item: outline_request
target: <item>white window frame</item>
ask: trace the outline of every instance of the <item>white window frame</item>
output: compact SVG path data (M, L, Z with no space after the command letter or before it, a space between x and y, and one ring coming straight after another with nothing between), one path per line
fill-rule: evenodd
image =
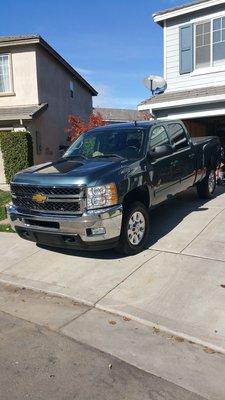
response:
M225 62L217 65L214 65L213 56L213 21L216 19L220 18L225 17L224 11L223 13L221 13L215 14L209 17L201 18L193 20L194 26L194 70L191 74L191 76L195 76L209 73L220 72L225 70ZM210 21L210 42L211 40L210 47L210 65L207 67L196 67L196 27L197 25L206 23Z
M0 51L0 55L3 56L8 56L9 64L9 86L10 84L9 92L0 92L0 97L8 96L16 94L14 92L13 81L13 77L12 60L12 54L10 53L1 53Z
M206 19L208 20L200 21L194 24L194 70L197 71L202 69L211 68L213 66L212 63L212 21L214 20ZM197 25L204 24L206 23L210 23L210 65L207 67L197 67L196 64L196 31Z

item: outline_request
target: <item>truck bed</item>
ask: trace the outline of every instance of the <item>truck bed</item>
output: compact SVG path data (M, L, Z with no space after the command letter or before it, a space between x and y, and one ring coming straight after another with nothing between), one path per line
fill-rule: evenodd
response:
M204 136L202 137L192 137L192 143L195 145L204 144L202 143L207 143L213 139L217 139L215 140L218 141L217 137L213 136Z

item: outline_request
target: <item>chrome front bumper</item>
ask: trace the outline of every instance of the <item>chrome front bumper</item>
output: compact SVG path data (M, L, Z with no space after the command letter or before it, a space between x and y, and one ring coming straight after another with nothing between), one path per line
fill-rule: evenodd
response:
M22 236L21 232L27 232L27 237L24 236L25 239L36 241L38 242L39 234L55 235L63 237L71 237L78 238L78 248L79 246L79 242L86 245L108 241L119 238L121 229L122 219L122 205L114 206L109 208L90 211L87 211L81 215L70 216L41 213L23 213L18 211L14 205L10 204L6 207L9 220L13 229ZM104 228L104 233L98 234L92 234L92 230L97 228ZM28 237L31 232L33 239Z

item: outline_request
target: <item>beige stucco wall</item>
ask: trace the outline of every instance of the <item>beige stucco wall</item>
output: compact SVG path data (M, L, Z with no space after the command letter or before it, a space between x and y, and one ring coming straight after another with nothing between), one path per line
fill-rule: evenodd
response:
M1 49L1 52L6 53L11 53L12 65L12 95L0 95L0 107L16 106L21 105L27 105L38 104L38 92L37 79L36 56L35 46L28 46L24 47L20 46L16 48L14 47L11 48Z
M68 116L72 114L87 119L92 111L92 95L88 89L77 79L58 61L42 47L38 45L30 45L7 48L1 51L5 53L11 53L12 57L13 95L7 96L0 96L0 107L19 106L46 103L48 103L48 109L31 121L23 121L23 124L27 130L31 132L33 138L34 152L34 160L35 164L56 159L60 155L59 146L67 144L67 134L64 129L68 126ZM40 132L42 149L41 154L36 154L36 131ZM5 121L0 124L5 127L9 125L15 127L19 126L19 121ZM74 99L70 95L70 81L74 81ZM3 179L3 167L0 160L0 184Z
M59 145L67 144L67 135L65 131L67 124L69 114L78 115L86 119L92 111L92 96L89 90L85 87L50 54L43 48L37 46L36 60L37 58L37 71L38 89L39 103L48 103L48 109L37 118L30 126L35 139L35 129L40 132L42 140L42 153L39 155L35 155L35 162L42 162L46 160L51 160L59 157ZM74 99L70 95L70 81L74 81Z

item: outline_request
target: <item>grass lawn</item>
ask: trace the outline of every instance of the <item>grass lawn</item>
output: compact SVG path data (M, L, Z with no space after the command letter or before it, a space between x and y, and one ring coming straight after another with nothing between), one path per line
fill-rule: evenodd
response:
M14 234L14 232L9 224L0 224L0 232L13 232Z
M0 190L0 220L4 220L6 217L5 209L5 205L11 201L11 197L9 192L7 192Z

